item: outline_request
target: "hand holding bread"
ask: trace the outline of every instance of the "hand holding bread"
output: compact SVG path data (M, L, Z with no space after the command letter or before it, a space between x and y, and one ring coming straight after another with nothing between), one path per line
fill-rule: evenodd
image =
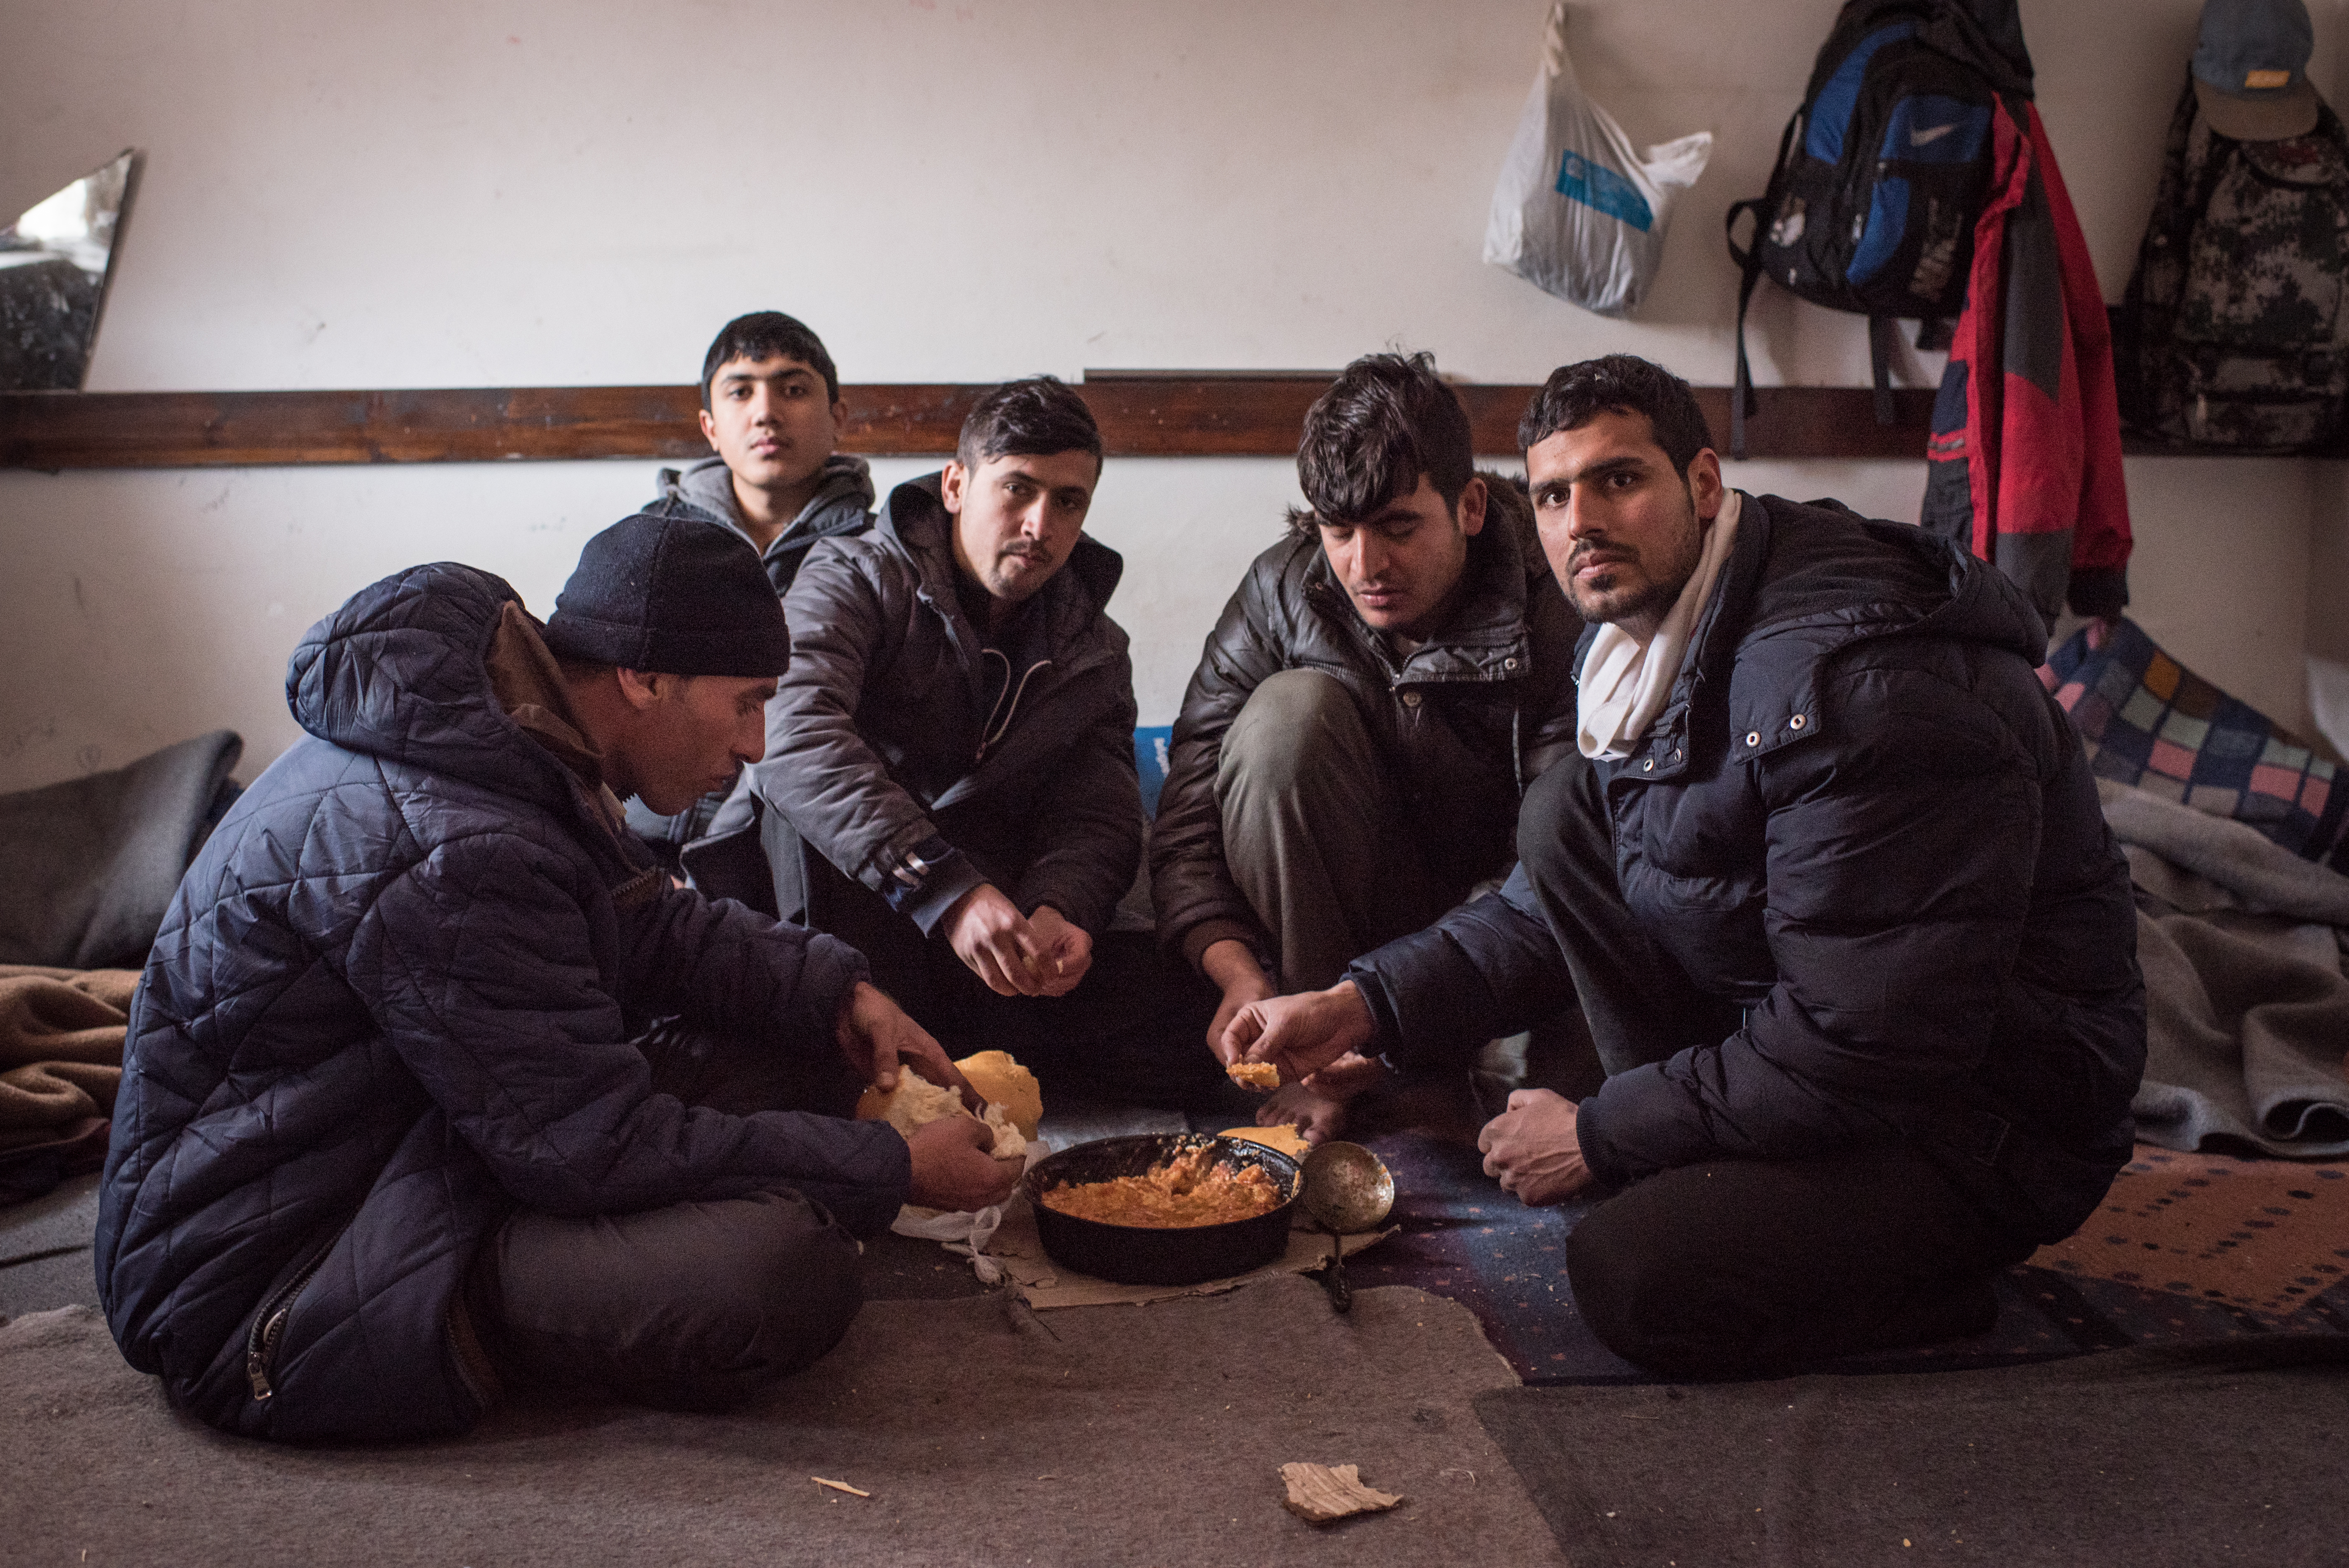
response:
M957 1091L928 1081L920 1073L905 1074L888 1090L876 1083L861 1096L854 1114L860 1119L886 1119L907 1141L915 1161L911 1202L921 1206L956 1211L981 1208L1004 1201L1020 1173L1027 1149L1041 1116L1040 1096L1034 1076L1002 1051L985 1051L948 1065L963 1089L979 1100L976 1115Z
M963 1104L976 1115L986 1103L935 1039L883 992L866 981L858 981L843 1003L835 1026L836 1040L845 1057L868 1083L885 1092L898 1088L901 1078L900 1062L909 1064L926 1081L954 1089Z
M929 1121L906 1137L913 1163L907 1200L920 1206L951 1212L977 1211L1006 1201L1023 1170L1020 1160L997 1158L989 1151L996 1134L987 1124L972 1117L951 1115Z

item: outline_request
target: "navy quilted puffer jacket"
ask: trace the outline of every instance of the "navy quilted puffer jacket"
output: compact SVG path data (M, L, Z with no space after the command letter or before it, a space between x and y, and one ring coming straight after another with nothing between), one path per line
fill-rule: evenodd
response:
M308 733L246 791L186 874L150 956L133 1009L97 1233L97 1281L113 1333L132 1366L161 1377L173 1401L223 1429L285 1439L405 1438L460 1431L481 1405L449 1340L448 1306L481 1241L517 1208L585 1216L792 1186L863 1234L885 1226L903 1200L909 1167L904 1141L885 1125L777 1111L737 1118L655 1094L631 1032L647 1017L668 1012L791 1052L830 1053L838 1004L864 967L853 949L645 877L647 851L609 829L576 776L513 723L493 697L484 661L512 589L486 573L445 563L409 569L359 593L309 633L290 661L288 702Z

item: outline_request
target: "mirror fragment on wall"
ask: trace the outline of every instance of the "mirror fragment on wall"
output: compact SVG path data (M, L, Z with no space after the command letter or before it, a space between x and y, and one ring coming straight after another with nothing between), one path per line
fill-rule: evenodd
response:
M0 232L0 390L79 390L87 376L118 236L129 203L138 156L134 148L28 209Z

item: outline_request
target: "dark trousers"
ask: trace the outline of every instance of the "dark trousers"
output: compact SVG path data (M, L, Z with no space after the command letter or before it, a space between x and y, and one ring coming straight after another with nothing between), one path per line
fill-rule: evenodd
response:
M1424 862L1411 826L1402 779L1381 750L1353 696L1340 681L1319 670L1291 668L1261 681L1230 725L1221 746L1216 783L1227 872L1278 947L1276 984L1285 995L1335 985L1356 957L1432 923L1475 892L1472 876L1438 874ZM1486 1049L1471 1077L1480 1099L1496 1112L1511 1088L1529 1084L1586 1091L1598 1078L1580 1015L1572 1007Z
M1468 893L1468 878L1449 886L1424 865L1408 825L1402 787L1344 684L1319 670L1296 669L1278 672L1261 682L1232 721L1221 745L1216 782L1227 872L1278 945L1278 985L1287 994L1335 985L1353 958L1432 923Z
M461 1348L477 1347L496 1384L569 1395L600 1394L665 1408L706 1409L733 1404L823 1357L839 1341L862 1304L858 1243L822 1206L786 1188L727 1199L686 1202L634 1213L571 1217L518 1212L490 1235L471 1268L451 1328ZM860 1087L845 1067L812 1078L773 1056L670 1025L657 1026L639 1042L652 1066L654 1089L738 1115L770 1109L849 1115Z
M1148 933L1104 933L1095 937L1091 965L1077 987L1060 997L1003 996L992 991L957 956L942 934L926 936L915 923L811 851L803 856L808 922L864 952L877 984L955 1057L987 1049L1003 1049L1035 1074L1049 1103L1056 1091L1154 1108L1204 1110L1226 1101L1230 1086L1205 1041L1219 997L1213 987L1165 954Z
M1772 1373L1863 1351L1920 1344L1986 1329L1996 1315L1992 1276L2033 1252L2033 1243L1953 1174L1949 1159L1915 1146L1857 1148L1789 1161L1722 1160L1661 1171L1597 1205L1570 1234L1566 1253L1575 1301L1600 1340L1627 1359L1661 1372L1703 1376ZM1720 1042L1741 1026L1735 1004L1703 993L1648 938L1622 898L1596 771L1578 754L1551 768L1529 792L1519 827L1519 853L1583 1004L1599 1055L1609 1075L1668 1058L1686 1047Z

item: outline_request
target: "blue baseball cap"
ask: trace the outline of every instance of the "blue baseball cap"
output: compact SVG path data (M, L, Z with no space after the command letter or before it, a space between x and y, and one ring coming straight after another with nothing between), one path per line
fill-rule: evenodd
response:
M2238 140L2271 140L2307 134L2316 124L2318 98L2304 72L2313 47L2313 27L2302 0L2206 0L2201 15L2198 45L2191 62L2192 77L2201 112L2216 132Z

